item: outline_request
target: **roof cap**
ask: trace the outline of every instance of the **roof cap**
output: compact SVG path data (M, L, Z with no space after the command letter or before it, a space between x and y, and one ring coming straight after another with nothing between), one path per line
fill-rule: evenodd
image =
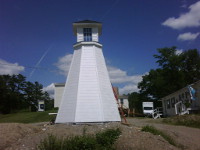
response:
M89 20L81 20L83 21L73 22L76 23L102 23L100 22Z
M77 35L77 29L78 27L87 28L97 27L98 28L98 32L100 36L102 32L102 23L100 22L89 20L81 20L83 21L74 22L73 25L73 31L74 35Z

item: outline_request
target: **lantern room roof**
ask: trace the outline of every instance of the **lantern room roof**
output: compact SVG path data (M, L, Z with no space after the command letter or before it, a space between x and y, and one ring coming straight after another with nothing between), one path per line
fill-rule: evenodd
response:
M73 22L76 23L102 23L100 22L89 20L81 20L83 21Z
M91 20L81 20L83 21L74 22L73 25L73 31L74 35L77 35L77 29L78 27L87 28L97 27L98 28L98 32L100 36L102 32L102 23L100 22L95 21Z

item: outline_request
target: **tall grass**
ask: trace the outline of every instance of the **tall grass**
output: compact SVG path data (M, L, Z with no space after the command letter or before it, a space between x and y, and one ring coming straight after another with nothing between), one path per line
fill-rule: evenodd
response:
M100 132L95 135L86 135L85 133L81 136L73 136L65 138L59 138L53 135L50 135L42 141L41 142L38 146L38 149L41 150L114 150L113 145L114 143L118 138L121 133L122 132L118 129L107 129L106 131Z

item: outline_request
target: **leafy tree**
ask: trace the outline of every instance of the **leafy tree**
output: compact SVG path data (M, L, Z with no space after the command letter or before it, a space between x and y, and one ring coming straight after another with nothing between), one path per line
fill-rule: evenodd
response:
M159 68L154 70L150 70L149 74L143 76L143 80L137 85L140 89L140 94L144 95L153 99L159 99L181 88L198 80L200 80L200 55L197 49L194 49L186 51L181 54L177 54L177 52L176 47L166 48L168 47L164 48L158 49L158 54L157 54L153 56L157 59L156 62L159 66Z
M161 83L163 84L157 87L160 88L161 92L157 98L161 98L163 96L179 89L186 85L185 79L184 78L184 74L181 67L182 67L183 60L182 53L181 55L177 54L177 52L176 47L172 47L170 48L166 48L158 49L158 55L154 55L154 56L157 60L156 62L159 64L161 72L161 78L165 81ZM159 77L157 82L159 82L160 78Z
M152 97L156 99L160 98L161 97L165 94L167 89L163 90L159 87L165 87L166 83L166 81L164 77L163 76L164 73L163 70L159 69L153 70L154 69L150 70L149 74L148 74L144 76L143 75L143 80L138 84L138 88L140 88L140 92L144 97L148 98L148 99Z
M1 75L0 78L0 90L1 88L0 97L0 103L1 107L0 108L0 112L7 113L9 113L15 110L20 109L23 107L23 93L25 82L25 77L19 74L20 75L11 75L13 76L5 75Z
M43 92L42 88L43 90L43 88L42 84L41 84L37 82L33 83L32 82L28 82L26 83L25 94L26 100L28 104L32 111L36 111L38 107L38 100L43 100L45 101L50 99L49 96L50 95L46 92Z
M9 96L9 89L7 85L8 77L7 75L3 76L0 76L0 112L5 113L10 113L6 110L8 110L7 108L9 104L9 100L8 98ZM7 101L8 100L8 104L7 102L6 104Z
M166 48L161 48L157 49L157 50L159 54L152 55L155 56L153 57L157 59L156 64L157 62L159 66L164 69L175 70L179 70L181 68L182 58L181 56L177 54L177 52L176 47L172 47L170 48L164 47Z
M187 82L187 84L190 84L195 82L199 80L200 80L200 55L197 49L190 49L192 50L185 51L182 56L183 56L183 61L184 59L182 66L182 68L181 68L185 75L185 79Z
M49 93L47 93L46 91L43 93L42 100L44 100L45 104L45 110L51 110L54 106L54 102L52 98L50 98Z
M27 79L22 75L21 74L17 75L11 75L13 76L7 75L0 75L0 113L5 113L3 114L14 112L14 111L23 109L27 108L31 106L33 109L31 110L37 110L38 102L38 100L43 100L48 102L45 102L49 104L49 109L52 106L52 100L50 98L47 92L43 92L43 86L39 83L37 82L33 83L25 80ZM51 100L51 102L49 102L50 100Z
M27 106L31 106L32 104L33 99L32 101L33 98L31 97L33 97L34 85L33 83L28 81L28 83L27 81L25 86L26 88L24 90L24 98L25 96Z
M141 113L142 111L142 106L141 108L142 104L142 100L141 102L139 98L139 93L135 92L134 92L130 94L128 98L129 104L130 113L131 111L132 113L135 108L135 113Z

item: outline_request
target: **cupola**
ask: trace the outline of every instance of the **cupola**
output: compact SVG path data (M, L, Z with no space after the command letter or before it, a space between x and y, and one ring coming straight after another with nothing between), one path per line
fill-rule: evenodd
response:
M99 22L88 20L82 20L84 21L74 22L73 25L73 32L76 37L77 35L77 42L92 42L90 41L98 42L99 40L99 35L101 35L102 31L102 24Z

